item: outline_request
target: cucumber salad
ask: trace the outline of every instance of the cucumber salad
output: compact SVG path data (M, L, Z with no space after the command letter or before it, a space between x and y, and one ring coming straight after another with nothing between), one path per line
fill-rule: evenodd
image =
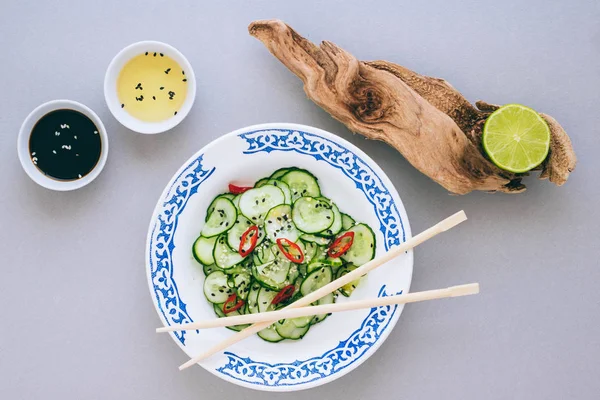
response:
M342 212L336 203L323 195L316 177L306 170L291 167L279 169L270 176L260 180L252 187L229 184L229 192L217 196L208 207L204 225L192 248L193 257L202 265L206 276L203 289L206 299L212 304L215 314L220 317L277 310L316 290L374 258L376 246L374 233L368 225L356 222L352 217ZM302 338L312 326L325 320L326 314L278 321L257 334L268 342ZM355 281L340 288L337 292L348 298L359 283ZM312 304L317 305L334 303L338 293L332 293ZM229 327L237 331L244 329L247 325Z

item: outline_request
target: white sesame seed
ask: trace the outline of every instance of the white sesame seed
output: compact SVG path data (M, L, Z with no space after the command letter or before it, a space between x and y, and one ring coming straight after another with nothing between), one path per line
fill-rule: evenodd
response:
M63 144L62 149L70 150L71 148L71 146L69 145L64 145Z
M98 131L96 130L95 129L94 134L98 134Z
M32 152L32 154L30 155L35 156L36 154L36 152Z
M53 150L53 153L56 154L57 154L56 150Z
M75 134L74 139L77 139L77 136Z
M82 175L80 174L78 174L78 178L82 178Z
M60 136L60 132L56 131L55 132L55 136Z

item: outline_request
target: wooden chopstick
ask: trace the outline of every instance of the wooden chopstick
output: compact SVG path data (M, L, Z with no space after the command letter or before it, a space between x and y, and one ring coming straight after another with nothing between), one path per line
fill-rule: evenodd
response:
M303 307L308 305L316 301L343 286L357 279L411 249L431 238L454 227L467 219L466 215L464 211L460 211L415 236L398 246L393 248L381 256L344 275L315 291L299 299L288 306L284 309ZM223 350L269 326L272 321L255 324L231 336L199 355L192 358L180 366L178 370L183 370L216 353Z
M324 314L393 305L411 303L430 300L471 295L479 293L479 283L471 283L440 289L410 293L401 295L395 295L349 302L304 307L252 314L227 317L189 323L158 328L155 332L159 333L186 330L192 330L213 328L273 321Z

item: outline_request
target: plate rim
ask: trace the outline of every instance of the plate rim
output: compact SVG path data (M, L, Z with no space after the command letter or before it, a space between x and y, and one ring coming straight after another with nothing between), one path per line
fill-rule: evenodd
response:
M162 201L168 194L173 184L185 169L202 154L206 153L212 148L232 137L242 134L256 131L273 129L299 131L319 135L341 145L366 161L370 167L374 169L377 175L385 186L394 189L392 195L402 221L405 234L405 241L409 240L412 236L409 218L399 193L394 185L387 175L375 161L360 148L342 137L322 129L307 125L282 122L272 122L246 126L226 133L213 140L192 154L177 170L168 181L158 198L149 222L145 250L145 267L150 297L161 323L165 326L165 321L154 295L149 256L150 246L154 224L162 207ZM278 392L290 392L304 390L320 386L340 378L353 371L373 355L386 340L396 325L405 307L400 306L399 310L391 319L388 325L379 338L366 352L350 365L335 374L329 375L320 379L294 385L282 385L272 386L258 385L243 381L222 373L201 363L196 363L205 370L222 379L240 386L259 391ZM409 256L410 271L406 291L410 291L414 266L414 254L412 249L405 253ZM183 352L189 357L184 345L170 333L169 335Z

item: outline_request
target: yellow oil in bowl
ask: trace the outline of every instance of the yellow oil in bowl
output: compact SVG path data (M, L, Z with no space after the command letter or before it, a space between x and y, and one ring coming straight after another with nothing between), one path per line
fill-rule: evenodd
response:
M164 53L152 52L145 52L134 57L127 62L120 72L117 82L117 93L121 108L125 110L133 117L146 122L159 122L173 117L183 105L187 94L187 80L185 72L177 62Z

